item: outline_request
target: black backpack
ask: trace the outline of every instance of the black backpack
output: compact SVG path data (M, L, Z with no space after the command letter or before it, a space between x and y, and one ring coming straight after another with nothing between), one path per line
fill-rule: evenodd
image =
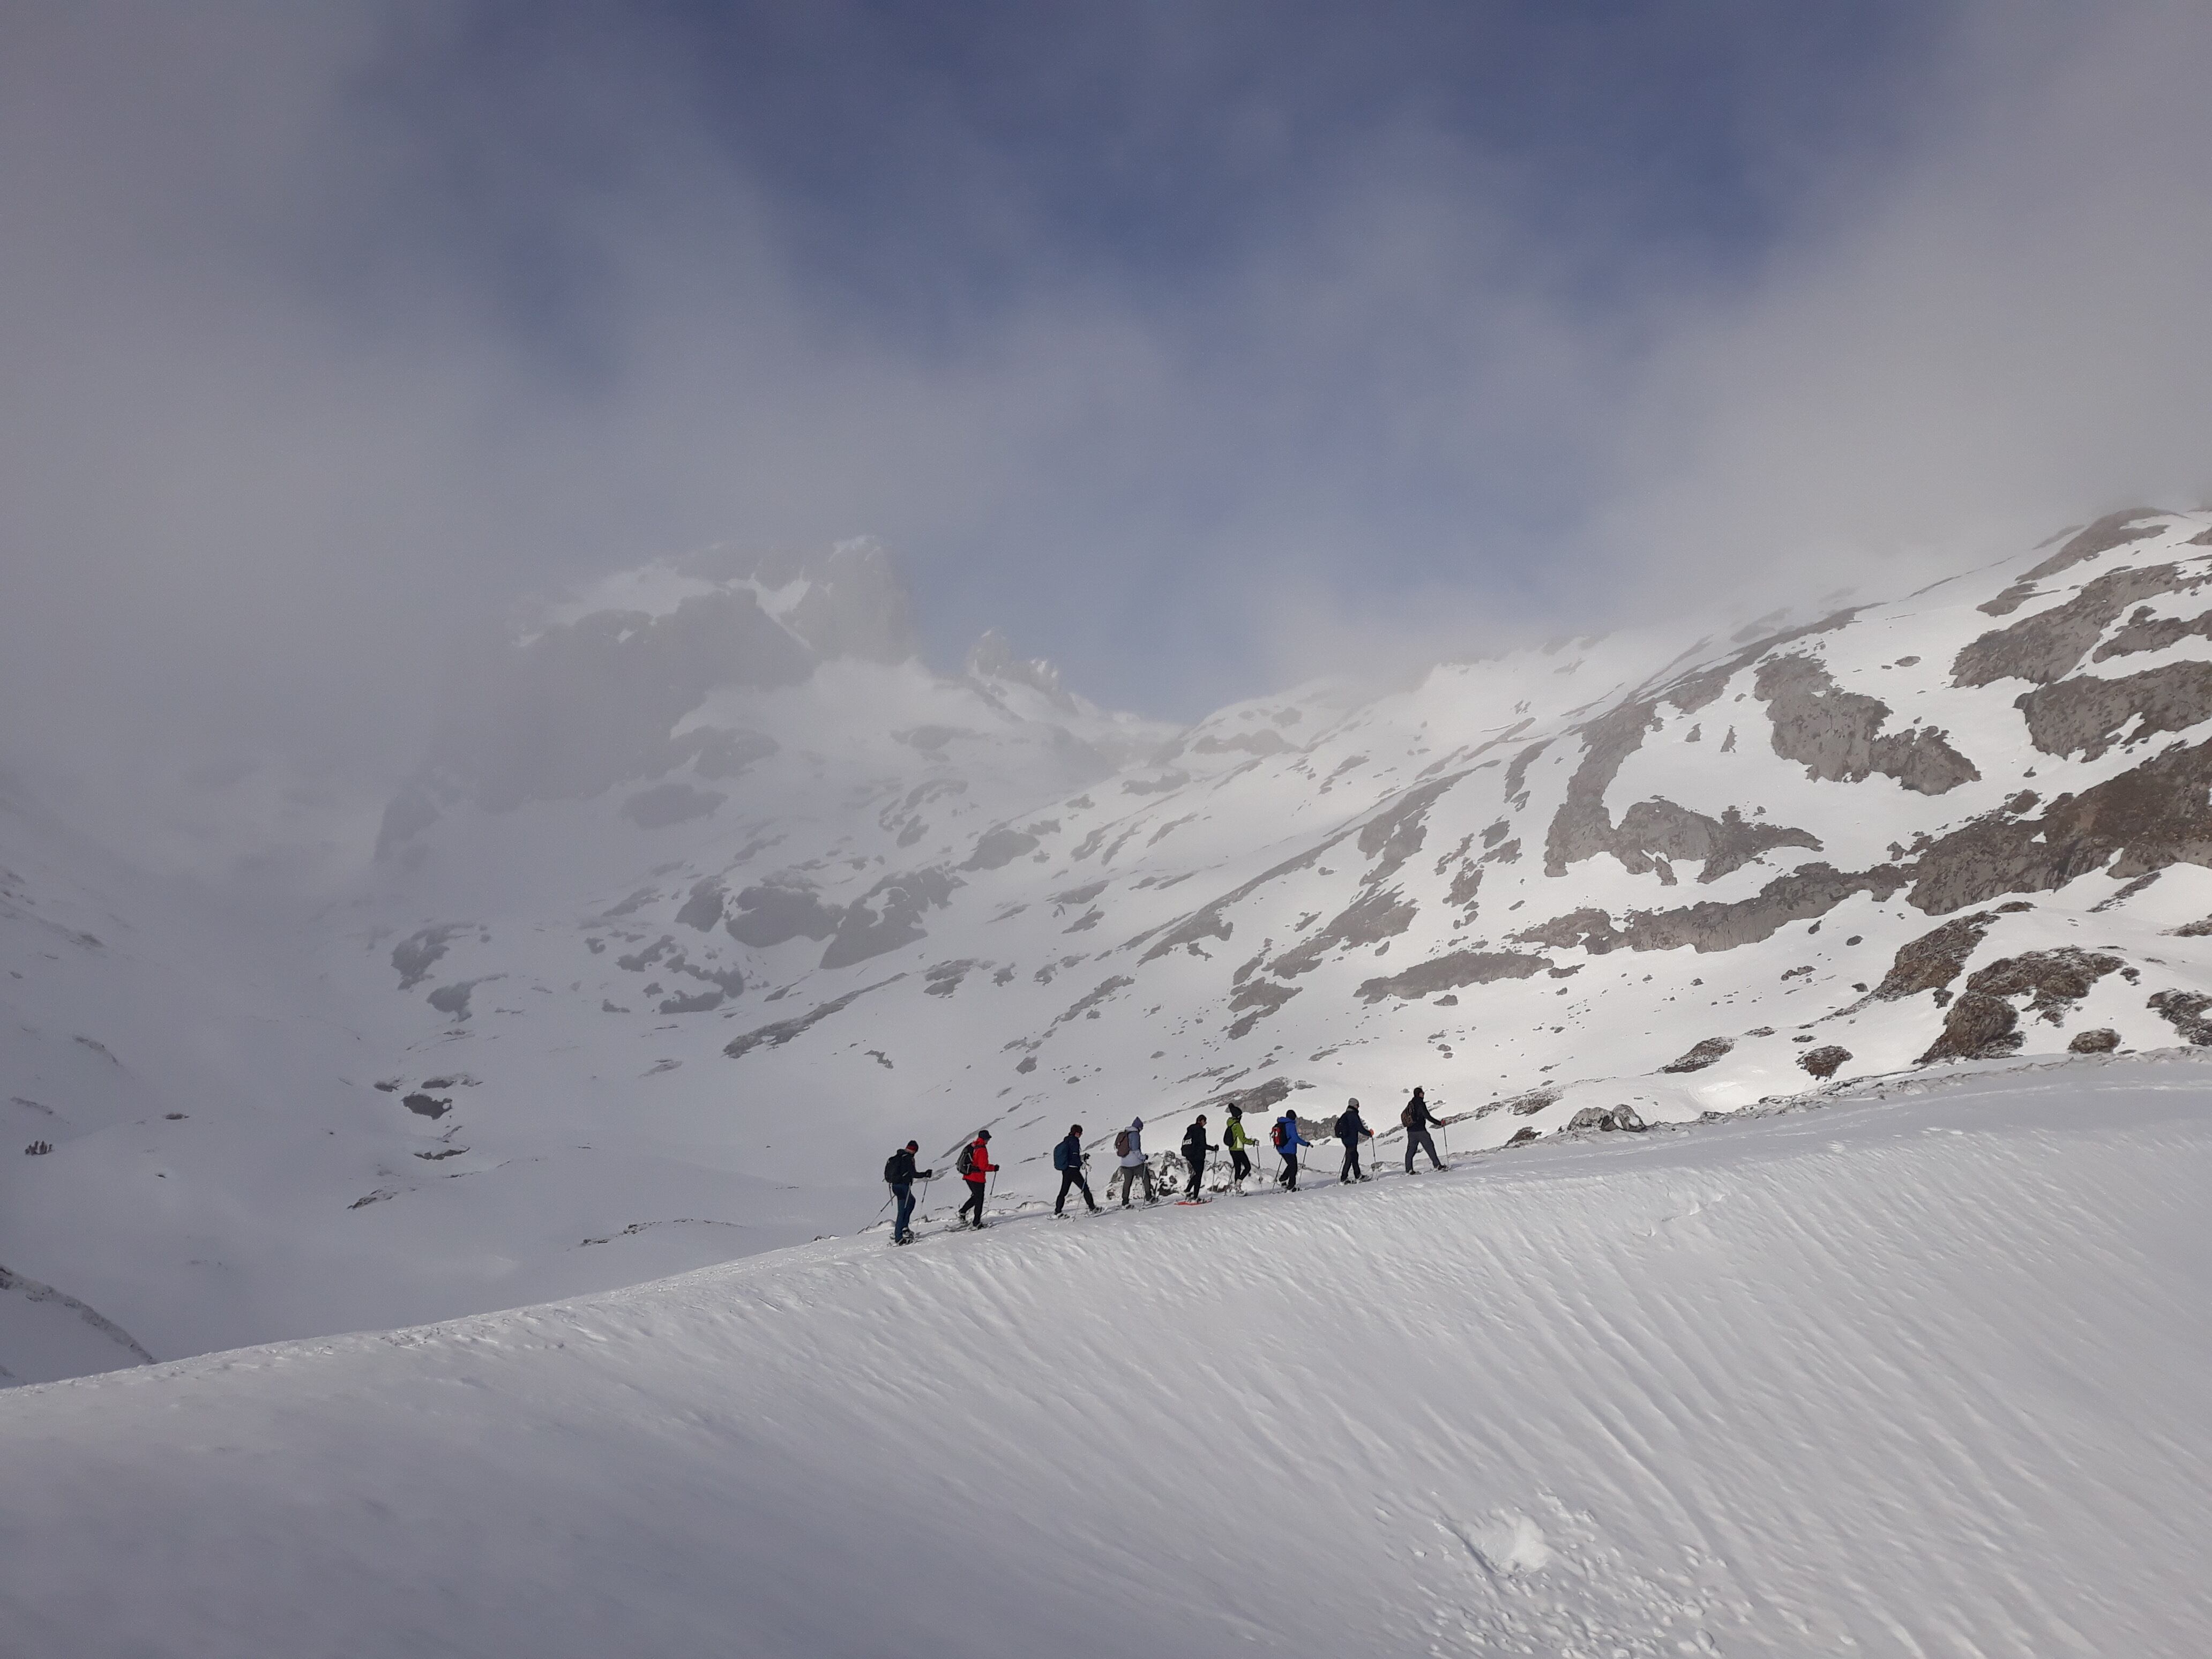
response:
M903 1153L895 1152L887 1159L883 1177L886 1184L895 1184L902 1179L902 1174L899 1168Z
M973 1144L963 1147L957 1163L957 1172L964 1177L973 1172Z

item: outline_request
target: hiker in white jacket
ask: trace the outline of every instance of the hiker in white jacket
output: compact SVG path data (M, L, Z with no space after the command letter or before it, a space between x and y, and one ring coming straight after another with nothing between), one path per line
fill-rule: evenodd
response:
M1142 1120L1139 1116L1115 1137L1115 1146L1119 1158L1122 1207L1129 1207L1132 1184L1141 1176L1147 1204L1158 1202L1148 1161L1141 1144Z

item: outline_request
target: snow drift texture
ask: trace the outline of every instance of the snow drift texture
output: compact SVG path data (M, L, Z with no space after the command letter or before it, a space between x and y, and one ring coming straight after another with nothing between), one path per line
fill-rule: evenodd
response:
M296 1343L13 1393L0 1407L0 1590L11 1652L102 1659L165 1656L909 1656L1371 1654L2197 1656L2212 1643L2202 1570L2212 1442L2201 1407L2212 1142L2202 1062L2176 1055L2041 1069L1753 1121L1541 1148L1443 1176L929 1239L908 1250L833 1240L592 1299L395 1334Z

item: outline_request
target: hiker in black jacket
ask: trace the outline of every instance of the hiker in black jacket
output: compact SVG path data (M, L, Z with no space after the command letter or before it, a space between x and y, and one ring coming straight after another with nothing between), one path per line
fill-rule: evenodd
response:
M1201 1197L1200 1185L1208 1152L1219 1149L1206 1141L1206 1116L1201 1113L1187 1130L1182 1144L1182 1152L1190 1171L1187 1196L1194 1200Z
M1359 1157L1359 1140L1373 1139L1372 1132L1366 1127L1360 1115L1358 1100L1353 1097L1336 1121L1335 1133L1345 1147L1344 1161L1340 1177L1340 1184L1370 1178L1361 1169Z
M915 1202L910 1188L915 1180L933 1180L933 1170L917 1170L915 1160L919 1142L910 1140L904 1147L894 1152L885 1165L884 1180L889 1183L897 1204L893 1243L904 1244L913 1240L908 1224Z
M1081 1141L1082 1125L1073 1124L1066 1138L1055 1145L1054 1151L1054 1166L1060 1174L1061 1181L1054 1211L1055 1218L1063 1215L1066 1200L1071 1188L1079 1190L1091 1213L1096 1214L1100 1212L1083 1173L1085 1157Z
M1438 1121L1431 1112L1422 1088L1417 1086L1401 1114L1401 1122L1407 1133L1405 1173L1413 1174L1416 1150L1425 1151L1436 1169L1440 1170L1447 1168L1437 1156L1429 1128Z

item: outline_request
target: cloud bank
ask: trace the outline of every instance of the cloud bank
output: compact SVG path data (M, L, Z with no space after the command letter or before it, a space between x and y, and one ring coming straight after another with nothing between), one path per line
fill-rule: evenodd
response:
M528 592L707 541L802 546L871 532L900 550L939 656L996 623L1098 697L1170 715L1340 664L1386 665L1706 604L1757 582L1877 583L2136 498L2189 505L2209 491L2212 123L2194 84L2212 52L2212 15L2145 0L2116 6L1702 7L1596 21L1546 8L1409 7L1387 26L1325 9L531 9L404 6L13 9L0 82L7 442L0 447L0 755L109 799L277 759L308 787L375 796L417 756L427 702L477 621Z

